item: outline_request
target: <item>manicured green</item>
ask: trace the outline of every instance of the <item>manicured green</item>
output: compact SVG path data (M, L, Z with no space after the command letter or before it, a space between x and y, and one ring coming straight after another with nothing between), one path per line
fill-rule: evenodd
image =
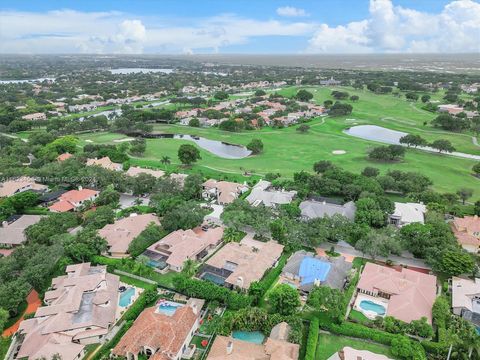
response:
M242 175L245 171L262 176L269 172L277 172L286 177L291 177L293 173L303 170L311 171L313 163L320 160L329 160L349 171L360 172L366 166L378 167L383 174L391 168L406 171L417 171L430 177L434 183L433 188L441 192L453 192L463 187L475 189L474 200L480 196L480 179L471 176L471 169L475 161L442 154L430 153L413 149L407 150L404 161L393 163L378 163L367 160L367 151L378 144L343 134L343 130L356 124L373 124L420 135L430 141L443 138L450 140L457 150L474 154L480 154L480 147L474 145L470 133L459 134L443 131L422 123L432 121L436 115L420 109L417 105L391 95L377 95L367 91L355 91L350 88L339 88L360 97L359 101L352 103L354 108L352 115L335 118L317 118L309 123L310 129L306 135L295 130L297 126L281 129L265 128L261 130L236 133L223 131L216 128L195 128L178 125L155 125L155 131L203 136L207 138L246 146L254 138L261 139L265 147L261 154L234 160L220 158L200 148L201 159L188 171L201 171L207 176L223 174L237 180L242 180ZM177 156L178 146L192 142L186 140L170 139L148 139L146 152L142 158L132 158L131 163L135 165L165 168L160 162L162 156L170 156L172 163L168 168L173 170L181 165ZM88 140L98 143L114 143L125 136L120 134L104 133L88 133L80 136L83 145ZM323 88L309 88L318 104L330 98L331 89ZM293 87L279 91L286 95L292 95L297 88ZM347 154L339 155L331 154L333 150L345 150Z
M335 335L321 333L319 337L316 352L315 360L325 360L346 346L354 348L358 350L366 350L370 351L374 353L385 355L391 358L394 358L390 351L389 347L380 344L372 343L358 339L354 339Z

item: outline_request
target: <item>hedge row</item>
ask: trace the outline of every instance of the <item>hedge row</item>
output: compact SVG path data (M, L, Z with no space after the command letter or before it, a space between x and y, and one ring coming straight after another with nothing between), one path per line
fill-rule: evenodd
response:
M210 301L217 301L225 305L230 309L235 310L241 309L250 306L252 302L252 297L235 292L211 283L195 279L191 279L181 275L178 275L173 281L175 290L189 297L201 298Z
M391 346L394 340L403 338L409 340L412 347L421 358L418 360L426 359L425 350L420 343L411 340L404 335L387 333L383 331L366 327L362 325L348 322L343 322L342 324L338 324L327 322L323 322L319 325L324 329L336 334L369 340L389 346Z
M111 349L113 349L118 343L123 336L131 326L133 323L133 321L129 321L125 323L125 324L110 341L103 345L99 351L90 359L93 360L99 360L108 359L110 356Z
M384 344L389 346L396 335L392 334L379 330L366 327L365 326L348 322L343 322L342 324L328 323L324 322L320 326L324 329L336 334L371 340L378 343Z
M306 347L306 351L305 360L314 360L315 358L319 334L319 320L315 317L310 323Z

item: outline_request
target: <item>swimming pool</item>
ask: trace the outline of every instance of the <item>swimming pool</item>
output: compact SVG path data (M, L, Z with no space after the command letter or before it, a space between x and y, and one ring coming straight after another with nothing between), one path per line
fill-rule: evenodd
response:
M165 300L160 302L157 309L158 312L164 314L168 316L173 316L178 308L182 307L184 305L177 303Z
M120 306L122 307L126 307L130 305L132 297L135 295L135 288L131 287L130 287L120 294L119 303Z
M223 286L225 282L225 280L223 277L213 274L209 272L205 272L202 276L202 280L206 280L218 285Z
M233 338L257 344L262 344L265 338L264 334L259 331L233 331L232 336Z
M361 309L362 309L366 311L371 311L376 313L381 316L385 315L386 311L385 307L382 305L369 300L362 300L359 305Z

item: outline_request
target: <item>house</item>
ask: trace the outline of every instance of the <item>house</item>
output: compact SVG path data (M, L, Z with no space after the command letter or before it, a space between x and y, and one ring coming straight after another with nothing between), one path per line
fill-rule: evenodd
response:
M451 115L456 115L464 111L464 110L462 107L455 104L446 104L442 105L439 105L438 107L438 111L441 112L446 112Z
M151 224L159 225L160 223L157 217L153 214L144 214L140 215L132 214L128 217L117 220L112 224L108 224L98 231L99 236L105 239L108 244L108 255L115 258L122 258L128 256L128 249L131 242L137 237Z
M347 282L350 273L352 268L352 264L346 261L343 256L327 258L327 257L316 256L312 253L304 250L300 250L291 255L282 271L281 278L283 283L286 283L298 289L303 293L308 293L316 286L325 285L331 288L342 290Z
M452 309L454 314L460 316L473 323L476 327L480 327L480 279L475 277L475 280L465 279L457 277L452 277L451 282L452 304Z
M63 189L57 189L59 190L50 191L43 194L39 197L40 206L47 207L60 198L60 196L67 192L67 190Z
M59 197L58 201L49 206L50 211L55 212L62 212L75 211L82 207L87 201L93 201L99 196L99 192L94 190L88 189L84 189L80 187L78 190L72 190L67 192L63 194Z
M238 288L247 290L252 282L260 280L267 270L275 266L283 251L283 246L272 240L265 242L254 240L250 235L246 235L239 243L235 242L231 242L227 244L206 261L199 274L200 278L211 281L230 288Z
M22 119L25 120L46 120L47 118L45 113L42 113L38 112L40 113L35 113L29 114L22 116Z
M248 190L248 186L241 184L232 182L224 181L219 181L212 179L210 179L203 183L203 196L205 200L211 199L215 199L216 203L220 205L228 204L234 201L241 194Z
M272 328L270 335L264 343L258 344L220 335L217 334L206 360L223 360L227 359L238 360L297 360L299 357L299 345L288 342L288 335L290 331L290 327L286 322L282 322Z
M462 218L455 217L451 224L452 230L459 244L467 251L476 254L480 249L480 219L477 214L474 216L466 216Z
M354 308L368 317L373 318L377 316L392 316L407 323L425 317L428 323L432 323L432 317L431 310L436 297L437 289L435 276L404 268L399 270L371 263L367 263L360 277L357 287L357 298L355 302Z
M32 225L37 223L41 220L42 216L36 215L22 215L13 217L12 221L4 221L0 228L0 247L6 247L10 248L13 247L18 246L25 242L26 238L24 233L25 229Z
M332 76L330 79L326 80L322 80L320 81L320 85L325 86L336 86L341 85L341 81L335 80Z
M143 168L139 167L132 166L126 171L126 175L133 177L135 177L141 174L147 174L152 176L156 178L160 178L164 176L165 172L161 170L156 170Z
M271 189L271 183L264 180L260 180L252 189L251 193L245 199L253 206L257 206L261 204L268 207L274 207L279 205L291 203L297 192L295 191L291 191L279 190Z
M44 300L45 305L37 309L34 317L21 322L17 338L19 350L15 358L20 359L25 358L32 360L42 358L51 359L53 355L58 354L62 360L74 360L81 359L85 353L85 345L101 342L110 331L117 319L116 313L119 301L119 277L107 272L106 266L91 266L89 262L67 266L65 275L53 279L51 288L45 293Z
M122 171L123 169L123 165L119 163L115 163L111 161L109 157L108 156L99 159L95 158L96 159L87 159L86 165L89 166L99 166L105 169L112 171Z
M378 354L365 350L360 350L354 349L350 347L345 347L327 359L328 360L393 360L386 356Z
M0 183L0 198L5 197L9 197L22 192L27 191L43 192L47 190L48 186L36 183L33 178L25 177L20 177L14 179L8 180L4 182Z
M67 152L68 153L65 153L58 155L56 159L57 159L58 162L62 162L73 157L73 155Z
M221 243L224 229L221 227L207 229L199 228L184 230L178 230L171 233L149 247L143 254L152 260L152 262L158 270L172 270L178 272L182 271L185 261L189 260L200 261L208 254L210 250L214 248Z
M140 354L151 360L180 360L183 354L189 351L189 344L194 334L200 326L201 310L204 304L204 300L190 298L185 305L164 301L152 307L146 308L139 316L114 348L111 354L131 360L138 360ZM174 308L172 310L163 310L164 307Z
M424 222L424 217L427 210L425 205L421 203L404 203L394 202L395 209L393 214L389 215L389 223L399 227L413 223L417 222L423 224Z
M172 173L171 175L170 173L170 178L175 181L179 184L179 186L183 188L185 181L188 176L187 174L179 173Z
M335 215L341 215L345 217L351 221L354 221L356 209L355 203L352 201L346 203L342 205L332 202L327 202L327 198L322 201L308 200L300 203L299 207L301 211L301 214L304 219L309 219L322 218L326 216L331 217Z

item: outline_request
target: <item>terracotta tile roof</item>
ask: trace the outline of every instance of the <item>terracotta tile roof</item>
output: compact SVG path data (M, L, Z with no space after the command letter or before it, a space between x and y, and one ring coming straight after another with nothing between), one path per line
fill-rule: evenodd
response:
M377 354L369 351L364 350L360 350L354 349L350 347L345 347L337 353L340 357L334 357L335 355L327 360L333 359L350 360L392 360L384 355Z
M130 243L144 230L152 223L159 225L160 223L157 216L150 214L144 214L140 215L132 216L118 220L117 220L112 224L108 224L97 233L108 242L109 250L112 253L118 253L127 254Z
M142 174L146 174L156 177L154 178L159 178L165 176L165 172L161 170L155 170L132 166L127 170L126 175L134 177L139 175Z
M138 354L146 346L154 350L154 358L158 360L170 360L180 351L183 344L199 319L200 311L204 304L203 300L191 298L185 306L178 308L172 316L167 315L157 311L157 306L146 308L135 321L112 351L113 354L120 356L126 356L127 353Z
M455 217L453 222L451 223L452 229L460 245L472 245L480 247L480 218L476 215L474 216L466 216L462 218Z
M119 276L107 273L105 265L93 267L88 263L67 266L67 275L61 276L52 280L52 290L46 292L44 300L47 305L37 309L35 317L24 321L20 325L19 330L24 336L17 358L37 359L42 357L51 358L52 354L59 353L63 360L75 359L83 349L84 345L73 343L74 339L78 340L91 337L94 329L98 336L108 333L110 327L115 321L115 316L118 303Z
M200 228L185 230L178 230L169 234L148 248L148 250L168 257L166 263L174 267L181 268L186 260L195 258L199 253L208 248L219 244L222 239L224 230L221 226L216 228L210 228L206 231L201 230Z
M72 190L65 193L60 196L59 201L55 203L49 207L50 210L56 212L64 212L72 210L79 206L78 204L85 201L89 200L93 200L100 192L94 190L88 189L82 189L80 190Z
M239 340L234 338L217 335L212 346L207 358L207 360L285 360L297 360L299 356L299 350L300 346L283 340L279 340L269 337L264 344L257 344L250 342Z
M212 179L210 179L204 182L203 186L207 191L215 189L218 195L218 199L219 203L223 204L227 204L233 202L243 190L247 190L248 188L247 186L239 183L230 182L226 181L219 181Z
M104 158L96 159L87 159L86 165L89 166L99 166L105 169L113 171L118 171L122 170L122 164L112 162L109 157L102 157Z
M260 280L266 271L271 268L281 255L284 247L276 242L271 240L267 242L262 242L255 240L247 235L240 243L231 242L227 244L208 260L206 264L214 267L220 269L227 267L232 268L233 265L233 271L226 280L227 283L247 289L253 281Z
M388 303L387 314L408 323L413 320L417 320L425 316L430 324L432 320L431 310L436 297L436 277L434 276L403 268L400 271L371 263L367 263L361 275L357 288L371 292L380 291L391 295Z
M72 156L73 158L73 155L69 153L62 153L64 154L60 154L57 158L57 161L61 162L71 158Z
M43 191L49 188L45 185L37 184L33 178L27 177L21 177L14 179L10 180L0 183L0 197L9 197L21 192L29 190L39 191Z

